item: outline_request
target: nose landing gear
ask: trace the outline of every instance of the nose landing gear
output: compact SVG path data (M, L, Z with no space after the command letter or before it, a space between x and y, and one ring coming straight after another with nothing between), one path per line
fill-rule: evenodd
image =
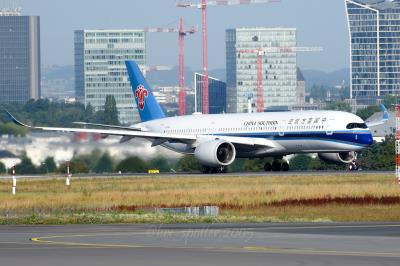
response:
M354 161L348 165L348 170L351 171L356 171L360 169L360 167L356 161Z
M348 170L351 171L355 171L360 170L360 166L357 161L357 155L359 154L355 153L355 155L352 161L348 166Z

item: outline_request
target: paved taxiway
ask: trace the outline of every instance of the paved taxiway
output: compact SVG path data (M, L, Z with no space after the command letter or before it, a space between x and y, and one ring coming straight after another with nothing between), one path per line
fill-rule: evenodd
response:
M281 223L277 224L182 225L77 225L55 226L0 226L0 265L26 265L35 266L58 265L175 265L333 265L400 265L400 223L373 224L369 223L333 224L291 224Z

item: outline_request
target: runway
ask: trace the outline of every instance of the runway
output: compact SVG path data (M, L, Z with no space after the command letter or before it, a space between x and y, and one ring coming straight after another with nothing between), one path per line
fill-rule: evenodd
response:
M400 265L400 223L348 223L344 224L330 223L319 224L311 223L273 223L267 224L169 225L77 225L55 226L0 226L0 265L28 265L32 266L63 265L201 265L362 265Z
M382 175L391 174L395 175L395 171L344 171L299 171L277 172L238 172L218 174L187 173L167 173L153 174L141 173L119 174L118 173L112 174L76 174L71 177L77 179L95 179L118 178L137 178L150 177L152 176L157 177L157 176L165 178L186 177L207 177L211 176L218 177L254 177L263 176L267 177L282 176L316 176L341 175L350 175L354 176L373 175L381 174ZM17 179L28 180L55 179L64 179L67 177L64 175L57 174L43 175L17 175ZM10 176L0 176L0 180L3 179L10 179Z

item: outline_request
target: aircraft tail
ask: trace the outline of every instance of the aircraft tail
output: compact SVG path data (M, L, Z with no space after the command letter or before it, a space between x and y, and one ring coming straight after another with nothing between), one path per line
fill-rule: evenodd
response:
M125 61L132 88L138 111L142 122L163 118L165 117L165 115L159 104L153 94L148 84L138 66L135 61Z

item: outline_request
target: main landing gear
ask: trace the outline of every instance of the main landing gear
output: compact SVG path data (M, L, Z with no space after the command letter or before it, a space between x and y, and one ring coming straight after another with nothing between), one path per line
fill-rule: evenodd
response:
M281 160L274 160L272 163L272 164L268 162L264 165L264 170L267 172L272 171L276 172L281 171L289 171L289 165L287 161Z
M211 172L211 174L222 173L227 173L228 169L228 167L224 166L216 167L202 166L201 169L202 173L206 174L210 174Z

